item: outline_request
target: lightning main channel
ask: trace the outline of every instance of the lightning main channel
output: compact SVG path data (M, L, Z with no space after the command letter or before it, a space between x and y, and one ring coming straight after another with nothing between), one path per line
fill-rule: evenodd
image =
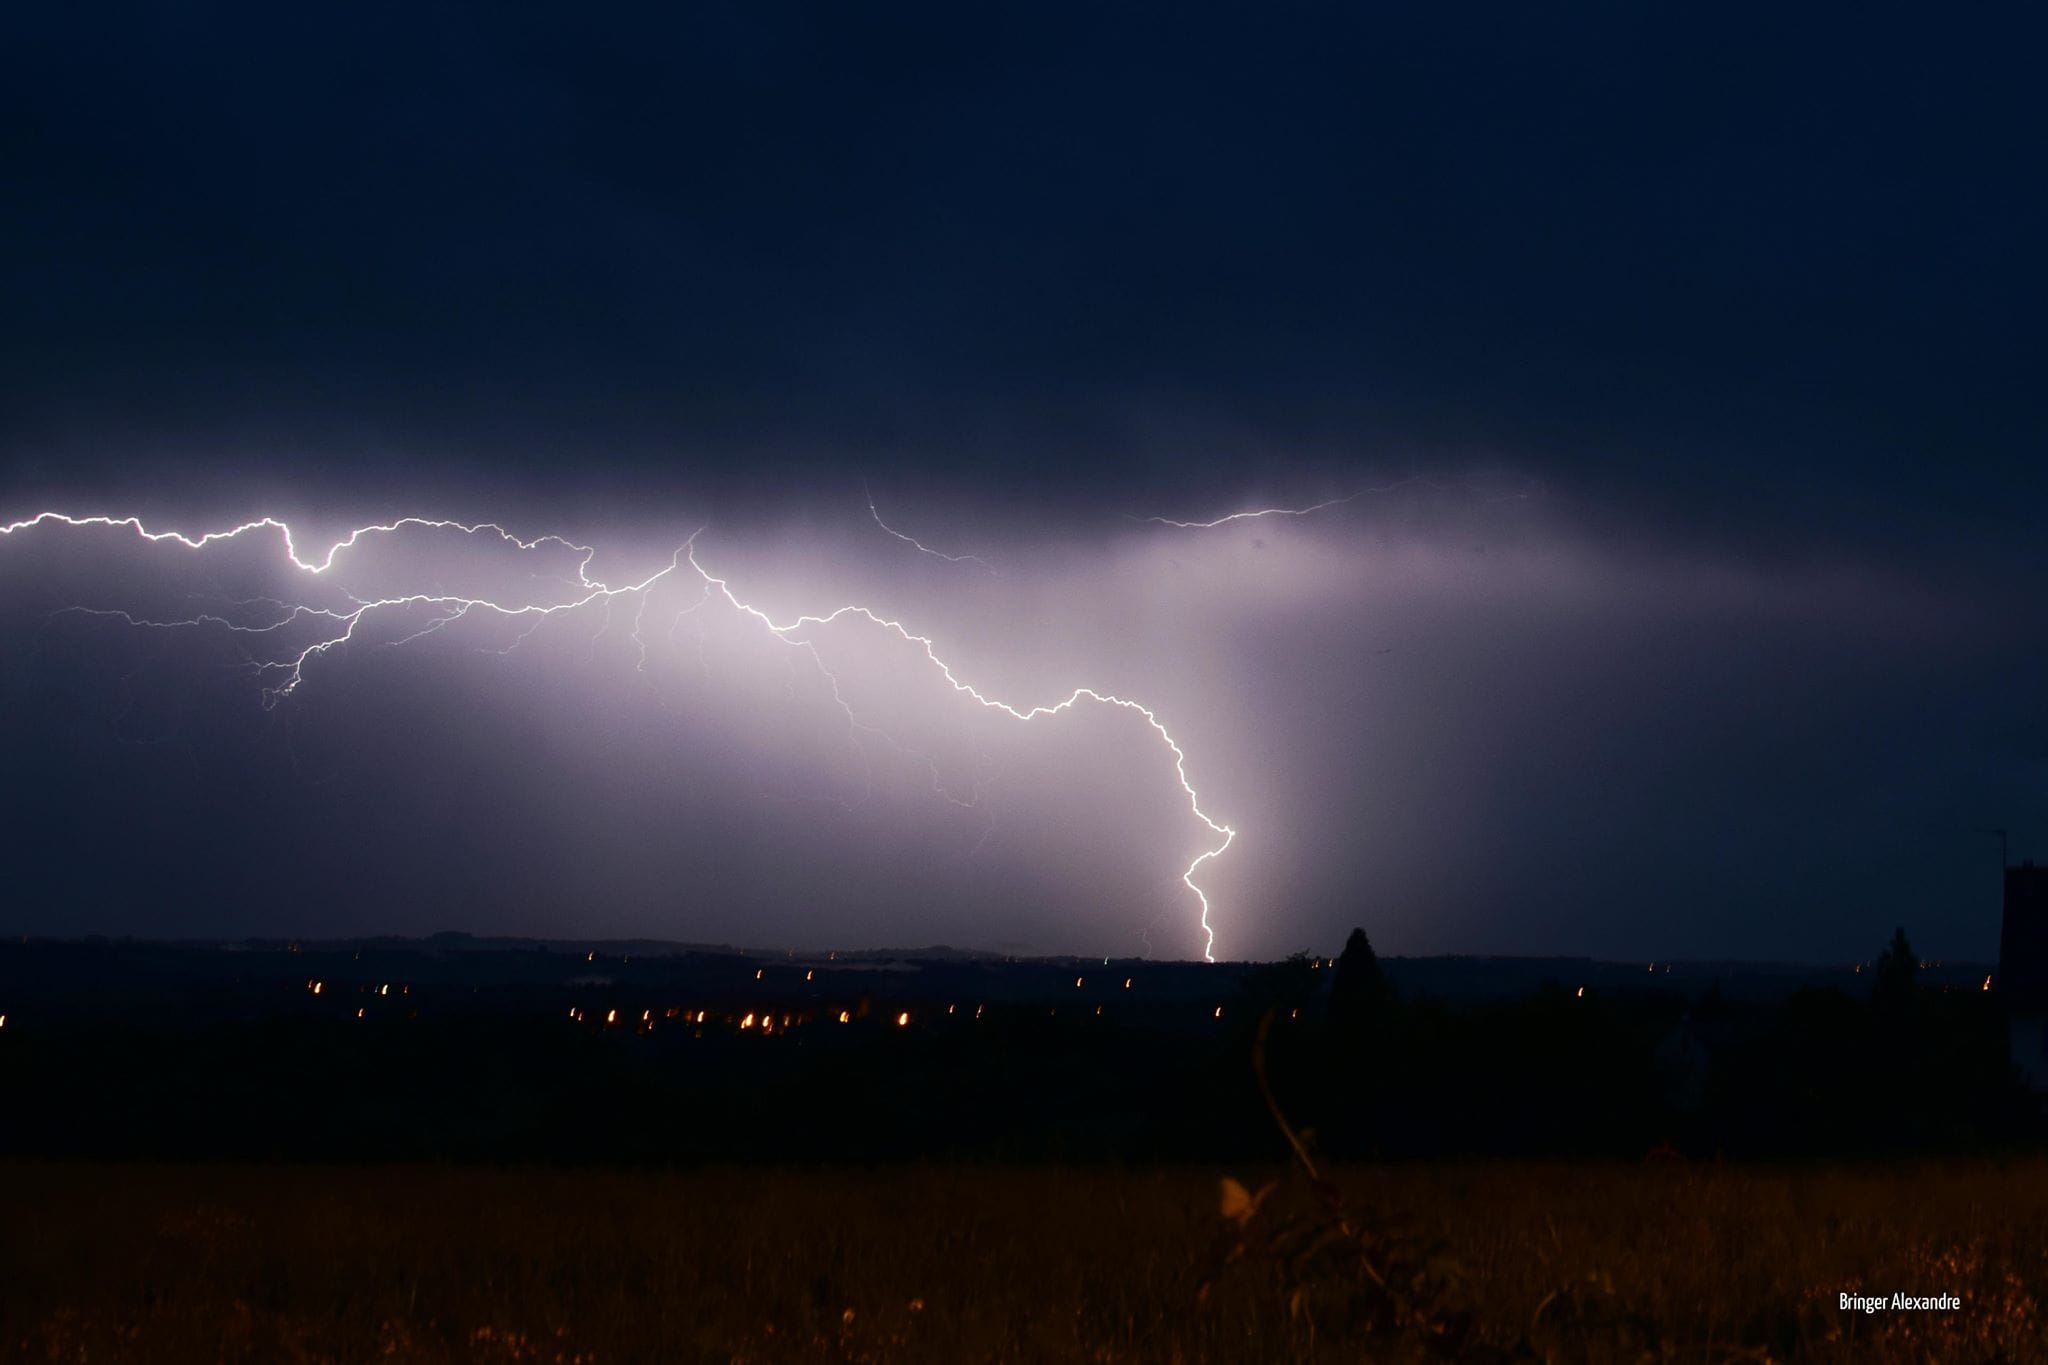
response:
M176 620L142 619L122 610L69 608L150 629L221 627L246 635L272 634L295 622L325 619L337 628L294 653L287 648L278 658L250 661L267 683L261 696L266 709L286 700L303 684L310 662L348 645L371 614L423 608L433 613L427 624L387 644L395 647L432 635L477 613L526 626L503 652L510 653L551 618L602 603L608 616L618 597L640 596L631 635L645 664L645 642L641 632L649 592L687 567L700 583L702 595L691 611L715 594L783 642L806 650L824 673L847 720L859 729L881 733L858 719L838 691L838 678L824 662L809 632L849 619L858 619L915 647L955 693L1022 723L1059 716L1086 703L1136 714L1158 735L1172 756L1175 776L1191 814L1219 841L1189 862L1180 879L1198 903L1204 961L1215 962L1211 901L1195 879L1203 867L1232 847L1237 831L1207 814L1188 775L1186 753L1155 711L1131 698L1081 685L1056 702L1022 706L993 697L960 677L930 637L858 603L782 621L738 595L729 581L698 561L695 531L660 569L636 581L613 586L590 576L595 549L552 534L524 540L501 525L412 516L357 527L316 556L302 555L292 528L283 520L266 516L200 535L150 530L137 516L77 516L47 510L0 527L0 538L45 528L129 530L144 541L199 551L252 534L275 531L289 563L308 577L324 577L365 538L418 529L492 537L525 553L553 546L577 556L571 596L558 603L510 605L485 598L434 592L361 599L342 591L348 610L267 600L284 614L263 626L240 625L212 612Z

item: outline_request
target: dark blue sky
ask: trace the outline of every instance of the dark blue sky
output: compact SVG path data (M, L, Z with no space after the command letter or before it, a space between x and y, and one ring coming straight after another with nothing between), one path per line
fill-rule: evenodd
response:
M2036 53L2024 10L1883 7L847 6L753 3L673 7L19 7L0 21L0 521L44 510L140 512L195 530L270 511L334 528L416 511L669 543L706 519L735 533L864 510L861 480L935 542L1002 548L1077 592L1116 597L1125 513L1201 518L1426 474L1466 489L1336 509L1277 578L1318 585L1187 626L1229 660L1182 712L1276 717L1259 739L1219 737L1223 814L1321 832L1247 863L1240 901L1285 882L1271 952L1383 913L1397 949L1859 953L1900 920L1958 952L1988 950L1974 826L2005 821L2037 855L2048 841L2043 635L2048 205ZM3 545L14 700L74 691L49 635L50 565ZM94 803L131 777L78 778L90 706L36 750L70 796L38 807L49 886L96 840ZM264 913L136 904L150 877L112 875L36 925L253 926ZM245 817L248 794L217 775L184 792L165 847ZM944 582L901 585L903 609L1009 665ZM803 930L848 941L944 927L861 912ZM1113 651L1049 641L1047 686ZM1475 548L1523 559L1493 580L1457 568ZM340 884L319 923L376 921ZM1205 571L1152 543L1163 582ZM233 744L194 719L184 741L222 753ZM1032 619L1064 619L1049 588Z

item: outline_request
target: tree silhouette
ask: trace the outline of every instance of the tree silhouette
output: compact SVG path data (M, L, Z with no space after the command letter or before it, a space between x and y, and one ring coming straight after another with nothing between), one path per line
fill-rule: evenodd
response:
M1901 926L1876 960L1872 996L1873 1001L1882 1012L1897 1012L1906 1009L1916 997L1919 960Z
M1336 976L1331 989L1329 1017L1332 1030L1342 1041L1360 1041L1383 1017L1392 994L1366 933L1362 928L1353 928L1336 965Z

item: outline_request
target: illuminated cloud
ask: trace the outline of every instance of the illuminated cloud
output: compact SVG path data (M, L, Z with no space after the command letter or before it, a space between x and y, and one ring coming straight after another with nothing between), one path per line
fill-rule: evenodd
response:
M1360 922L1392 951L1588 951L1661 958L1779 934L1788 953L1821 952L1891 894L1933 895L1949 872L1942 841L1904 835L2020 793L2015 769L1962 767L1954 735L2011 723L1988 615L1933 578L1843 559L1793 566L1675 547L1648 551L1574 530L1542 499L1492 497L1460 480L1425 480L1370 498L1313 499L1175 526L1116 518L1079 531L1019 518L996 540L985 508L921 516L1000 557L1001 575L903 549L862 498L792 505L785 521L557 535L497 523L386 516L315 537L286 517L167 523L20 516L0 534L0 621L17 663L5 679L6 744L35 799L17 812L32 858L11 927L220 932L473 929L620 933L772 945L953 943L1014 951L1256 956L1327 947ZM1865 827L1895 832L1877 856L1858 846Z

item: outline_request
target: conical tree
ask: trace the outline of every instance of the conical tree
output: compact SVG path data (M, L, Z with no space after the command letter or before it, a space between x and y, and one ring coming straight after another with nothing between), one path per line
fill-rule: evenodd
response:
M1361 928L1353 928L1336 965L1336 976L1331 989L1329 1017L1333 1031L1341 1038L1356 1039L1368 1033L1383 1015L1391 992L1366 932Z
M1919 960L1901 926L1876 960L1872 994L1873 1001L1883 1009L1900 1009L1911 1003L1916 996Z

